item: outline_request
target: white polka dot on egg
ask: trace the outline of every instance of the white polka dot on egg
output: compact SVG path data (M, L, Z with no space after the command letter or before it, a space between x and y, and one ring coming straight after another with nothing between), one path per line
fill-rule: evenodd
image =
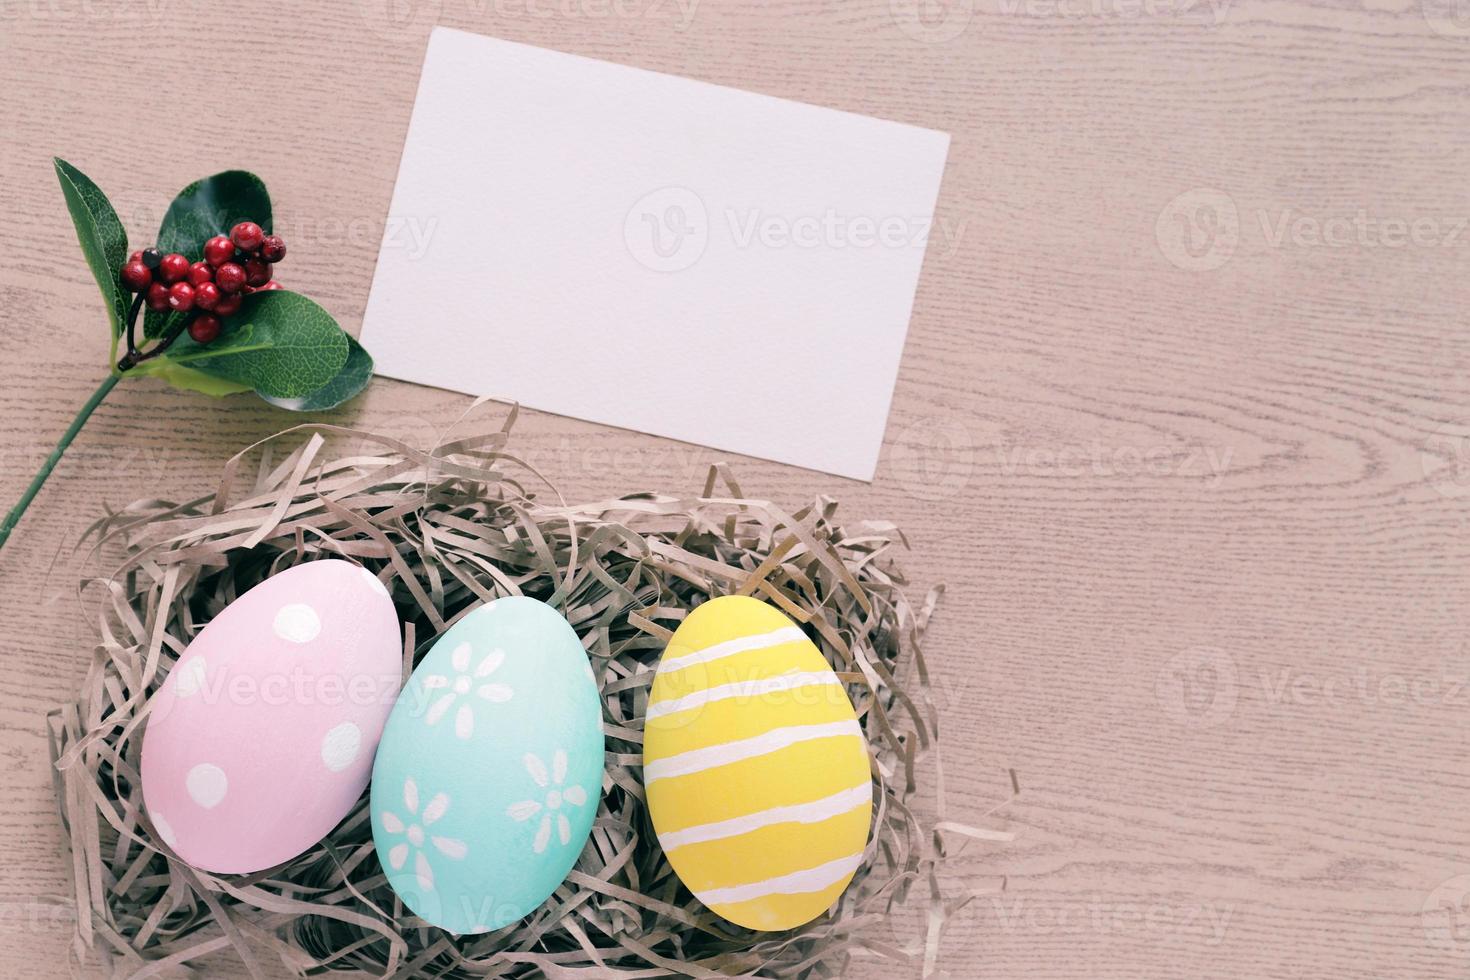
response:
M207 666L203 657L196 656L178 667L179 676L176 685L176 692L178 697L183 698L191 697L203 687L206 675Z
M389 591L382 581L368 569L359 567L359 570L376 592L385 597L390 597Z
M357 758L361 745L361 730L355 723L346 722L331 729L324 737L321 744L321 757L326 767L333 772L339 772L349 767Z
M321 622L317 613L311 606L300 603L293 603L282 607L277 613L273 622L273 628L276 635L289 642L300 644L308 643L317 637L321 630Z
M228 778L219 766L209 763L202 763L193 767L186 776L186 786L189 796L202 807L211 809L219 804L224 798L228 790Z
M161 839L171 848L177 849L177 838L174 830L161 813L150 813L150 817Z

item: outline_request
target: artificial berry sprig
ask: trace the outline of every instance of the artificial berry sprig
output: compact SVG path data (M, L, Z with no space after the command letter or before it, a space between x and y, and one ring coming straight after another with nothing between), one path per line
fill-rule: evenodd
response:
M273 267L286 256L286 245L280 236L266 234L259 224L252 221L237 222L228 235L219 234L207 240L203 248L204 259L191 264L186 256L178 253L162 254L154 247L133 252L120 270L120 282L135 295L127 326L127 352L116 365L123 372L166 351L185 328L195 342L206 346L220 335L223 319L238 311L246 294L283 288L273 279ZM192 314L144 352L136 346L136 318L141 304L154 311Z
M0 522L0 549L87 421L123 377L154 376L176 388L221 397L252 391L269 404L291 411L325 411L360 393L373 374L373 359L319 304L298 293L284 291L245 300L250 293L282 289L272 278L273 266L286 256L285 242L267 232L273 220L271 199L260 177L243 170L227 170L190 183L171 200L156 236L173 251L151 247L129 253L128 234L116 210L95 182L59 157L52 162L86 263L99 289L107 315L110 370L73 419L15 504ZM225 319L237 312L249 315L249 328L224 333ZM148 307L146 348L140 348L138 317ZM173 347L186 330L195 344ZM208 234L225 226L229 234Z

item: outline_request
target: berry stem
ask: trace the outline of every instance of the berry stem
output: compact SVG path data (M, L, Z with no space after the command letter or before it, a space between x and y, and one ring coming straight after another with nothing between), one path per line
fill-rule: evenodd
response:
M12 530L18 523L34 497L44 484L63 454L91 415L121 378L119 374L109 372L97 389L83 406L51 452L16 505L9 512L0 526L0 549L4 546Z
M186 318L177 324L152 348L140 356L140 361L144 361L163 354L179 337L186 329L191 318Z
M128 314L127 333L127 353L131 355L137 353L136 340L136 324L140 309L144 301L146 291L140 290L134 299Z
M135 344L135 326L140 302L135 299L130 315L128 327L128 351L116 364L117 373L124 373L138 365L162 354L174 343L187 327L192 317L180 321L152 347L145 351L140 351Z

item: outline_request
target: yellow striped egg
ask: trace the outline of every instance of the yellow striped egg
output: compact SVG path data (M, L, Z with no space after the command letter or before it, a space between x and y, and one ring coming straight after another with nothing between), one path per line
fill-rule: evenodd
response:
M645 726L644 777L654 829L679 879L711 910L736 925L767 931L791 929L818 917L837 900L861 862L869 830L872 802L867 747L853 708L840 681L811 640L779 610L750 596L725 596L708 601L692 612L670 639L653 682Z

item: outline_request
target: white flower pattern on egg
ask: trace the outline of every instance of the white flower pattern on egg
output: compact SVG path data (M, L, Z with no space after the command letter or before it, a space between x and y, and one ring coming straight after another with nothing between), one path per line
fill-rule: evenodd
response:
M431 798L420 813L420 799L417 784L411 777L404 783L404 803L409 815L407 821L393 812L385 810L379 813L383 828L389 834L405 836L405 840L392 845L388 854L389 862L393 870L401 870L406 864L411 853L414 857L414 873L418 886L427 891L434 889L434 876L425 845L426 841L441 854L452 860L462 860L468 852L468 846L461 840L428 834L426 829L444 816L450 805L449 797L441 792Z
M564 804L583 806L587 801L587 794L583 787L576 785L563 787L567 772L568 759L565 751L558 749L553 756L550 775L541 757L527 753L523 761L528 773L538 786L547 790L544 801L526 800L512 804L507 810L507 815L518 822L530 820L538 814L543 815L533 842L533 851L538 854L544 853L550 843L554 822L557 835L562 845L570 843L571 831L570 824L562 808Z
M514 692L508 685L484 681L504 663L506 653L500 648L492 649L471 672L470 665L473 652L471 645L466 642L455 647L451 656L451 666L455 672L453 676L438 674L427 675L423 683L426 691L445 690L431 705L426 717L427 726L434 726L460 698L468 699L471 693L483 700L492 703L501 703L511 700ZM461 703L455 713L454 728L456 736L463 741L473 736L475 719L472 703Z

